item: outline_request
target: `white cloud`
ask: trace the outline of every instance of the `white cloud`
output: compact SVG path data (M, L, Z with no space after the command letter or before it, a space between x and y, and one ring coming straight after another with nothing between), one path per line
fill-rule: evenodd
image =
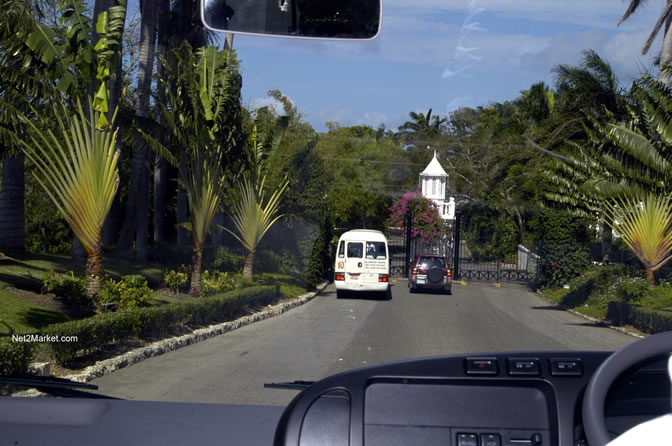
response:
M273 98L269 97L264 97L262 98L254 98L249 100L247 108L251 110L256 110L263 107L268 107L277 115L283 115L284 113L283 105L278 101Z
M462 13L469 12L479 9L505 17L512 17L540 21L545 21L612 29L616 26L626 9L629 2L624 1L618 2L610 0L462 0L384 0L384 10L406 9L421 9L425 11L453 11ZM662 10L665 0L651 0L643 5L638 12L622 25L625 29L638 23L645 22L653 26Z
M365 112L357 121L359 125L367 125L373 128L377 128L381 123L389 122L389 119L385 113L381 112Z
M400 115L390 115L384 112L378 111L357 111L354 107L346 105L335 105L337 106L325 107L318 113L320 125L316 126L316 130L323 131L326 129L326 122L335 122L344 127L356 125L365 125L376 129L380 124L384 124L386 128L396 130L398 126L405 121L404 117Z

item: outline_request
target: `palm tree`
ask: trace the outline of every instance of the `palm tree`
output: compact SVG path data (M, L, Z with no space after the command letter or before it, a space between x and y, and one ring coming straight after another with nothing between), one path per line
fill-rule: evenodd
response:
M96 295L101 288L103 272L102 233L104 223L117 190L119 180L117 167L119 152L115 147L117 131L110 131L109 126L99 127L102 113L94 109L91 102L88 106L88 117L79 101L76 115L72 116L65 105L54 106L53 113L43 117L38 125L31 120L25 121L32 131L30 141L22 141L26 155L36 166L35 179L42 187L61 213L88 254L87 269L87 276L89 280L87 287L88 295ZM57 120L57 132L50 130L48 121L53 119Z
M644 76L633 87L631 94L636 107L630 110L631 120L627 123L612 122L603 124L593 120L593 129L586 129L590 139L588 144L582 146L576 143L571 143L576 149L575 155L557 158L555 170L547 173L551 183L555 184L555 191L546 195L547 199L583 215L594 215L603 214L605 224L614 227L613 200L625 197L645 197L650 193L661 196L668 196L672 191L672 96L672 91L660 81Z
M660 72L659 79L664 85L669 86L670 82L670 74L667 67L672 63L672 33L669 32L669 28L672 21L672 2L668 1L664 4L663 9L646 42L642 50L642 54L646 55L650 47L664 25L665 28L662 47L659 60ZM641 6L645 3L645 0L631 0L629 6L618 24L619 25L625 21Z
M224 228L239 241L248 252L244 263L243 278L252 279L254 258L257 247L262 238L275 222L279 220L283 215L277 215L279 210L280 202L289 182L286 178L267 200L265 196L265 175L256 187L250 178L246 176L240 182L237 189L236 200L231 210L231 215L236 232Z
M40 113L45 105L65 93L66 97L76 97L88 87L96 95L92 105L99 113L100 124L106 124L108 108L107 82L118 54L125 17L125 1L104 11L104 18L100 23L103 27L98 37L98 45L94 41L94 34L84 1L66 0L59 2L64 28L55 30L40 21L40 15L34 8L36 4L23 0L7 0L0 10L0 63L4 67L0 72L0 140L4 150L17 142L13 136L8 138L9 133L24 139L22 114ZM24 218L23 209L23 155L16 154L17 150L9 150L14 154L5 160L0 206L3 210L0 220L0 232L11 236L6 240L11 247L23 249ZM66 46L61 44L66 38L71 45ZM69 109L76 109L71 101ZM68 36L62 35L67 30Z
M583 123L588 117L604 121L609 113L615 115L618 120L625 114L625 99L624 90L620 85L614 72L609 63L601 58L598 53L593 50L585 50L579 66L560 64L551 69L555 77L556 94L559 110L564 116L566 120L580 118Z
M555 110L555 103L554 94L549 87L543 81L532 85L529 90L525 90L521 91L521 97L515 101L516 109L516 114L524 121L533 123L538 125L549 118Z
M283 178L267 200L266 198L268 171L268 155L277 152L288 125L290 119L286 116L275 118L267 108L261 108L257 113L251 134L248 143L248 162L249 168L239 180L230 199L232 203L229 212L233 221L235 232L226 228L222 228L233 235L243 246L248 252L245 262L243 272L244 277L251 279L253 274L253 263L257 246L266 233L283 215L277 215L280 208L280 202L289 184L287 174Z
M591 178L604 178L608 173L601 170L600 153L604 152L609 144L609 139L600 132L594 130L594 123L603 124L610 120L621 121L627 114L625 92L618 82L612 67L593 50L583 51L583 57L579 66L557 65L552 70L555 76L557 105L558 112L561 123L549 136L549 145L562 145L575 152L574 160L584 160L570 166L558 160L555 167L561 171L560 177L568 176L582 185ZM561 180L556 176L552 181L560 188L558 193L550 193L547 198L560 203L565 207L569 206L583 215L602 215L602 260L608 263L612 242L612 231L606 215L602 211L598 201L588 199L586 192L582 192L565 178ZM581 164L586 160L593 160L585 164ZM583 139L589 142L578 142Z
M620 235L625 242L642 263L646 271L646 276L650 283L651 287L655 286L654 272L664 266L672 257L672 201L669 196L660 196L649 194L643 199L636 197L621 197L606 202L606 212L611 218L612 226L615 232Z
M410 120L398 127L398 134L403 140L411 142L419 140L423 138L428 139L434 138L440 135L442 131L442 125L448 121L447 117L442 118L437 115L432 116L432 109L430 108L426 114L413 112L413 111L409 113Z
M224 163L235 140L234 134L241 130L231 121L232 111L240 107L240 85L237 60L234 52L225 50L219 51L213 47L198 49L195 54L190 45L185 42L176 51L177 66L160 82L167 104L158 104L162 120L148 130L138 129L147 144L174 166L180 166L180 183L186 191L190 216L190 221L185 226L192 233L192 261L191 294L195 296L199 295L203 248L215 214L220 207L221 200L226 184L226 169ZM170 150L175 147L181 148L180 155L176 155ZM173 91L172 78L180 86ZM149 130L154 130L156 134L150 135Z

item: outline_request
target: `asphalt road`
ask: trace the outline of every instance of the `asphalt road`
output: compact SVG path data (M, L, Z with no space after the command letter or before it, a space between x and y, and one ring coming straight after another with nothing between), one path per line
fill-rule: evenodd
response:
M332 285L309 303L281 315L161 356L149 359L95 380L101 393L128 399L174 401L285 405L296 395L296 391L263 388L263 383L299 380L316 380L341 371L372 364L414 357L470 352L541 350L615 350L635 339L607 328L600 327L548 305L543 299L519 285L503 284L501 288L485 283L453 284L453 295L433 294L409 294L406 280L401 280L393 286L392 300L360 299L337 299Z

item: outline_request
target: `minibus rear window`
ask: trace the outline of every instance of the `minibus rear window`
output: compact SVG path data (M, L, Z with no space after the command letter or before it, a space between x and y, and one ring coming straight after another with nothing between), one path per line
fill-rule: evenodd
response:
M349 242L347 245L347 257L350 258L362 258L363 246L364 245L360 242Z
M386 251L384 242L366 242L366 259L386 259Z

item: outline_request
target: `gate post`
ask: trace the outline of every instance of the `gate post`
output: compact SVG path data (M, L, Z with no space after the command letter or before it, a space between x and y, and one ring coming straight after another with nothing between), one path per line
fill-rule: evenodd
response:
M411 247L412 227L412 216L413 212L411 208L409 207L406 214L406 240L404 268L404 274L407 278L409 274L410 254Z
M460 237L461 215L456 212L454 223L454 237L453 268L453 277L456 281L459 277L459 269L460 247Z

